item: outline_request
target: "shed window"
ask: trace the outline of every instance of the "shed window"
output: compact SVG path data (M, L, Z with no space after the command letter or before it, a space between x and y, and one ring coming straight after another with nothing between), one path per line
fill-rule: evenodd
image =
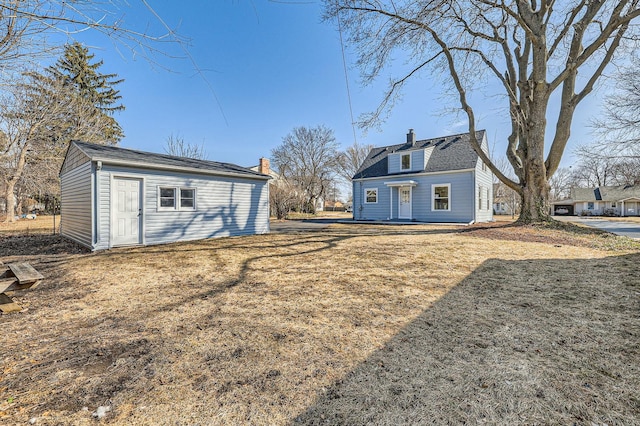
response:
M195 188L162 187L158 187L158 210L165 211L188 210L196 210L196 192Z
M195 209L195 189L180 189L180 209Z
M366 204L373 203L377 203L377 198L378 192L377 188L373 188L375 189L366 189L365 192L365 202Z
M404 170L409 170L411 167L411 154L403 154L401 158L401 169Z
M164 208L171 209L175 209L176 205L176 188L160 188L160 203L159 207Z
M444 184L440 185L432 185L432 210L439 210L450 211L450 184Z

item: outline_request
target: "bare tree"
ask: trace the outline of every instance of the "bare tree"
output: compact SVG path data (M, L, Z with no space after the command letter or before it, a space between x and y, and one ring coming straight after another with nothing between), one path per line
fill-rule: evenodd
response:
M344 151L339 153L336 160L337 166L337 172L340 177L349 182L356 173L373 147L373 145L367 144L360 144L356 141Z
M269 191L269 196L272 213L276 216L277 219L283 219L296 207L303 203L304 203L302 191L283 177L280 177L272 182L270 182Z
M560 167L553 176L549 179L550 191L550 197L552 201L556 201L569 198L571 190L574 180L572 174L572 169L565 167Z
M175 156L183 157L206 160L208 156L204 148L204 144L198 145L187 142L182 137L171 134L166 141L164 149L167 154Z
M493 0L324 0L328 18L337 17L359 54L358 64L362 69L365 82L371 82L390 64L397 51L408 57L409 69L393 81L378 109L365 119L364 125L371 125L391 106L405 82L425 70L431 70L435 76L444 75L457 100L458 106L467 118L471 144L479 156L505 184L518 192L522 201L522 210L519 221L523 223L549 220L549 180L558 168L569 137L575 109L592 91L607 66L622 47L634 45L639 30L633 24L640 14L639 0L566 1L534 0L497 1ZM476 137L476 110L469 94L482 86L484 91L490 90L489 78L496 82L511 120L506 154L516 179L508 178L494 165L483 151ZM560 113L548 123L550 98L558 92ZM550 147L545 146L549 126L554 128Z
M616 157L603 155L600 149L592 145L582 145L576 149L575 154L579 158L573 173L573 179L576 185L584 187L596 187L612 185L614 183L616 171Z
M610 95L606 97L604 114L600 117L595 119L592 126L602 142L599 145L600 150L610 153L615 151L618 156L625 156L640 157L640 59L636 56L632 60L630 65L617 74L616 90Z
M69 140L80 139L91 142L102 142L105 129L109 126L111 117L101 113L92 103L81 97L71 88L67 86L60 80L48 80L37 74L26 74L24 79L13 87L0 102L0 132L3 136L0 140L0 178L3 182L7 209L6 221L13 221L15 206L14 196L17 186L25 193L40 181L57 181L57 173Z
M617 185L635 185L640 183L640 157L629 156L627 150L616 150L613 145L598 143L595 144L583 145L577 148L575 152L578 159L572 174L573 183L577 186L588 187L595 187Z
M284 137L282 144L272 150L272 161L281 176L301 191L305 198L307 205L305 209L315 213L318 200L326 195L335 174L338 145L336 141L332 130L321 125L314 128L307 128L303 126L294 128L291 133Z
M125 26L124 11L131 6L124 0L114 0L105 2L78 0L0 0L0 69L4 72L22 67L24 61L29 61L40 56L51 54L57 47L49 43L48 36L55 33L63 34L71 38L87 30L101 33L121 46L124 46L136 56L150 58L156 54L163 54L159 46L166 48L166 43L175 43L182 45L185 41L165 23L146 1L139 2L149 11L148 17L156 23L157 33L152 33L150 28L155 27L145 23L141 29Z

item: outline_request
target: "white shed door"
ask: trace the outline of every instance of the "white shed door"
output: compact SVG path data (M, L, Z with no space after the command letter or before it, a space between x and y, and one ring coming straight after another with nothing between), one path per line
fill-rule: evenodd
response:
M112 215L113 219L112 226L112 246L122 245L141 244L141 235L140 231L141 227L142 212L141 205L141 180L128 178L113 178L112 201Z
M412 192L411 187L399 187L399 210L398 217L401 219L411 219L411 204Z

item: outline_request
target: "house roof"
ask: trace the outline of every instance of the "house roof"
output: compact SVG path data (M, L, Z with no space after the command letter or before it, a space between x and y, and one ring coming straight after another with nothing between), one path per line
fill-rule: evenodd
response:
M433 150L424 169L417 172L422 173L439 172L443 171L471 169L476 167L478 156L471 146L469 139L469 133L460 134L416 141L414 145L407 143L374 148L370 152L352 179L413 174L417 171L404 172L389 174L387 157L393 153L433 147ZM480 141L484 140L485 130L476 131L476 138Z
M95 144L77 141L71 142L93 161L102 161L107 163L146 168L163 169L208 174L247 177L257 179L269 179L270 177L252 170L234 164L189 158L149 152L140 151L105 145Z
M636 185L636 186L627 185L625 186L605 186L593 188L572 188L571 193L571 198L574 202L587 201L619 201L631 198L640 198L640 186Z

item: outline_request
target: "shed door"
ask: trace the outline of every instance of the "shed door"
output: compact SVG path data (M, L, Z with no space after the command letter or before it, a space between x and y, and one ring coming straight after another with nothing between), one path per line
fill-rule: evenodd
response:
M411 187L399 187L399 210L398 217L401 219L411 219L411 199L412 193Z
M142 216L141 201L141 179L123 178L113 178L112 201L111 205L112 209L112 246L137 244L141 244L141 232L140 234Z

